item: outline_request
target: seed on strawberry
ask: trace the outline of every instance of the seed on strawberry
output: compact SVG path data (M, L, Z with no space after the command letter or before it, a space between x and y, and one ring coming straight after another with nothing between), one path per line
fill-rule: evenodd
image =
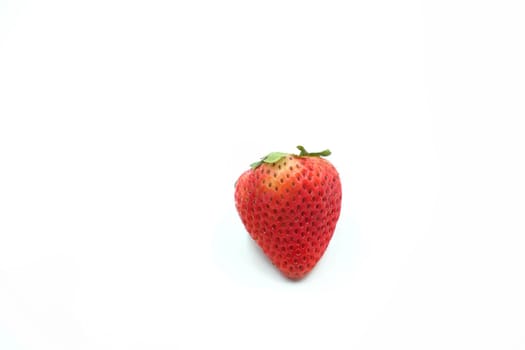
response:
M272 152L254 164L239 177L235 185L235 204L241 219L247 231L277 268L289 279L300 279L313 269L325 252L334 233L341 209L342 189L338 172L332 164L322 157L332 154L329 150L310 154L301 146L297 146L300 151L298 155L279 152Z

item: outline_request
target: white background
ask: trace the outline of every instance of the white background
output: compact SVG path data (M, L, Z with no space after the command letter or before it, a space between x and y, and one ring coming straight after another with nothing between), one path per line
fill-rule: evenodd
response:
M0 5L0 350L85 349L306 349L525 349L525 128L525 12L521 1L163 1L71 1L1 0ZM306 279L294 283L285 279L268 263L244 230L234 208L233 183L249 164L270 151L293 151L298 143L313 151L330 148L343 182L343 209L336 233L323 259Z

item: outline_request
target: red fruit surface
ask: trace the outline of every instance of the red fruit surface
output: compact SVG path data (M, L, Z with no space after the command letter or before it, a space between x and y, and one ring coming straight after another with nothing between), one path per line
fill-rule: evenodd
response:
M313 269L323 255L333 235L341 211L342 189L338 172L330 162L318 156L300 156L299 155L284 155L278 160L271 163L261 162L254 168L243 173L235 184L235 202L237 210L246 229L275 266L287 277L293 279L300 279Z

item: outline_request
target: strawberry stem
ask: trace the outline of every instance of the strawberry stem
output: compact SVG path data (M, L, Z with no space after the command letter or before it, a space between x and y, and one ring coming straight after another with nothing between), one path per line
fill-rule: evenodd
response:
M299 156L309 156L313 157L328 156L332 153L331 152L329 149L324 150L320 152L313 152L311 153L306 151L306 149L302 146L300 145L296 148L300 150L300 152Z
M250 165L251 168L254 169L260 166L261 164L266 163L270 164L278 162L281 159L289 155L288 153L278 152L273 152L263 157L258 161ZM332 153L329 149L319 152L313 152L311 153L306 151L306 149L302 146L297 146L301 153L297 156L304 157L312 157L328 156Z

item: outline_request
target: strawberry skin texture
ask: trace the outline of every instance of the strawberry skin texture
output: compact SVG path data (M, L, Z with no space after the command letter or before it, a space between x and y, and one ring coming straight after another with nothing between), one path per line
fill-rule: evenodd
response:
M320 157L300 156L290 154L273 163L264 163L243 173L239 178L235 187L235 204L241 219L247 231L273 263L289 279L300 279L313 269L325 252L332 237L341 212L342 188L338 172L330 162Z

